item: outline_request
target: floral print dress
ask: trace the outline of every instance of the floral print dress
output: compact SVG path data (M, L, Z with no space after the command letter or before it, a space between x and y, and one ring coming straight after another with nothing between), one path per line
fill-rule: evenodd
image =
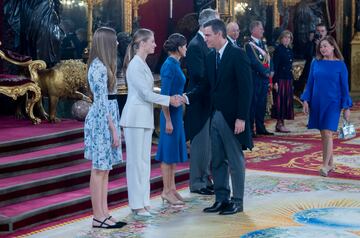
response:
M84 157L87 159L92 160L92 166L94 169L105 170L111 170L113 165L120 163L122 161L121 142L119 147L114 148L111 146L113 141L107 117L110 114L112 118L114 125L117 130L117 134L120 140L121 133L120 126L120 118L117 100L108 100L107 78L107 70L103 63L97 58L95 58L90 65L88 73L88 79L91 90L93 94L93 103L85 119L84 132L84 142L85 146Z

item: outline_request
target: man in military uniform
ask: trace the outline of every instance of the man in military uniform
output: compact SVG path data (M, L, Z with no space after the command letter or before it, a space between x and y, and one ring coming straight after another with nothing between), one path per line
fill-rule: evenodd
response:
M254 21L250 23L249 29L251 33L251 37L248 43L245 44L245 49L248 56L251 62L253 83L254 87L253 98L251 106L250 119L250 124L252 129L255 122L256 130L256 135L253 129L253 138L257 135L274 135L265 128L264 119L266 110L267 100L267 95L269 87L269 79L271 74L270 65L270 56L267 50L265 42L262 41L264 30L262 23L259 21Z

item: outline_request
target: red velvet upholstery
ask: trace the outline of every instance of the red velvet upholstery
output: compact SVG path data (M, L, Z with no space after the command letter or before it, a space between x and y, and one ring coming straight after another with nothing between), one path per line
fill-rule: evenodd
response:
M21 85L31 82L34 82L29 79L29 78L23 76L11 75L4 74L0 74L0 86L16 86Z
M0 50L3 51L6 56L11 59L15 61L21 62L24 63L22 62L27 62L32 60L33 59L29 56L22 55L15 52L9 51L11 50L4 49L0 47Z

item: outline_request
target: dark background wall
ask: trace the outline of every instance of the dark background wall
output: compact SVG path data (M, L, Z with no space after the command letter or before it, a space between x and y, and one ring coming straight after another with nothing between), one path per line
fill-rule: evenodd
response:
M148 61L150 68L154 71L158 71L160 65L164 58L164 53L162 52L162 48L163 44L167 38L172 32L177 22L183 17L187 14L193 12L194 10L193 0L173 0L173 18L172 23L169 18L170 14L170 0L148 0L150 1L140 6L139 12L140 20L140 27L149 28L155 32L155 39L157 46L155 50L155 54L148 57Z

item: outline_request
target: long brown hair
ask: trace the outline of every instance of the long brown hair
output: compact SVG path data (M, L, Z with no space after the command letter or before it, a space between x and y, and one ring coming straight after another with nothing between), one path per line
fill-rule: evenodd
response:
M342 60L344 60L344 58L335 40L332 36L326 35L328 36L326 36L320 40L316 47L316 58L319 60L323 60L324 58L325 57L321 54L320 49L321 42L326 41L328 41L330 45L332 45L334 48L334 55L337 59Z
M116 80L116 73L117 51L117 39L115 30L111 28L105 27L101 27L96 30L93 37L92 46L90 50L88 61L88 71L92 62L95 58L99 58L100 61L104 64L107 69L107 74L108 78L107 85L109 92L113 92L115 86Z
M139 47L140 42L145 41L146 41L154 35L153 31L150 30L145 28L140 28L142 29L139 29L135 32L129 45L128 45L124 59L123 68L123 70L125 73L129 63L135 55Z

